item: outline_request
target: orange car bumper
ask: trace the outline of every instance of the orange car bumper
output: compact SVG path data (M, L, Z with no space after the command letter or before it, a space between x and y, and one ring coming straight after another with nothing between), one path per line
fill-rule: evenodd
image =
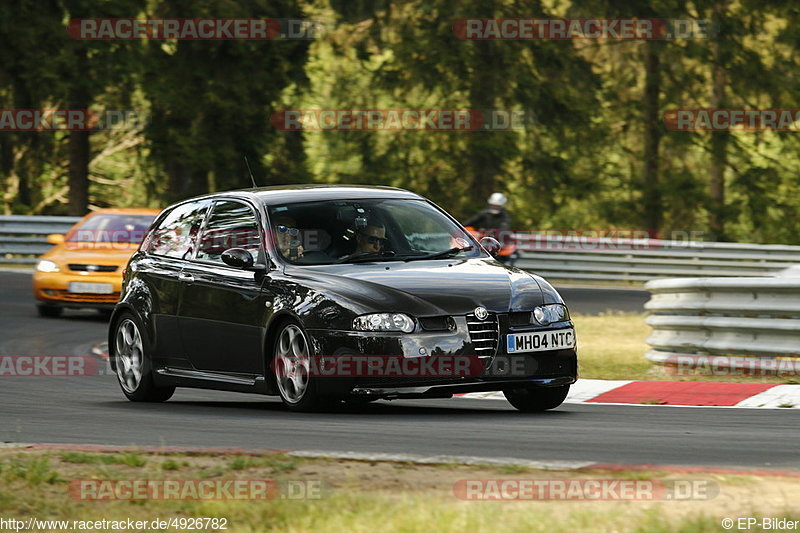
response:
M40 302L46 304L67 307L111 307L116 304L119 299L122 279L121 274L109 274L89 273L85 274L64 272L45 273L37 271L33 277L33 283L34 297ZM72 282L81 283L97 283L110 284L113 292L106 294L102 294L79 292L74 292L69 289Z

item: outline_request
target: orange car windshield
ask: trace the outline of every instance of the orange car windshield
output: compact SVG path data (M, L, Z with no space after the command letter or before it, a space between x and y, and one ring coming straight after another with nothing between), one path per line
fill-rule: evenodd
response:
M126 243L137 244L141 242L155 217L147 215L103 214L92 216L77 228L67 240L69 242L114 243Z

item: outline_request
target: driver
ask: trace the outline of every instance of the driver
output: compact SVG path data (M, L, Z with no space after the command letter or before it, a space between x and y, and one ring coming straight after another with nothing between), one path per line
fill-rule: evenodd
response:
M376 253L381 251L383 246L387 240L385 228L383 225L373 224L369 224L357 232L356 237L356 247L355 254L364 253Z
M288 215L279 215L274 222L274 229L278 251L289 260L294 261L303 257L304 253L303 247L300 243L300 233L297 227L296 221Z

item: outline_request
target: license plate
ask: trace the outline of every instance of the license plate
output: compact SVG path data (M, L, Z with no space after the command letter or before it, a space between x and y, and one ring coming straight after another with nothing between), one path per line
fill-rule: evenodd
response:
M507 353L519 353L557 350L571 348L575 347L575 338L574 329L568 327L567 329L513 334L507 334Z
M68 288L68 292L72 293L93 294L109 294L113 293L113 285L108 283L97 283L75 282L70 282Z

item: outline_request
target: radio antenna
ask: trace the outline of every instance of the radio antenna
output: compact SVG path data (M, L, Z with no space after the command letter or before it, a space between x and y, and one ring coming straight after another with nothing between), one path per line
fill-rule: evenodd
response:
M258 187L256 183L251 169L246 155L245 154L244 158L250 177L252 182L253 188L257 188Z

